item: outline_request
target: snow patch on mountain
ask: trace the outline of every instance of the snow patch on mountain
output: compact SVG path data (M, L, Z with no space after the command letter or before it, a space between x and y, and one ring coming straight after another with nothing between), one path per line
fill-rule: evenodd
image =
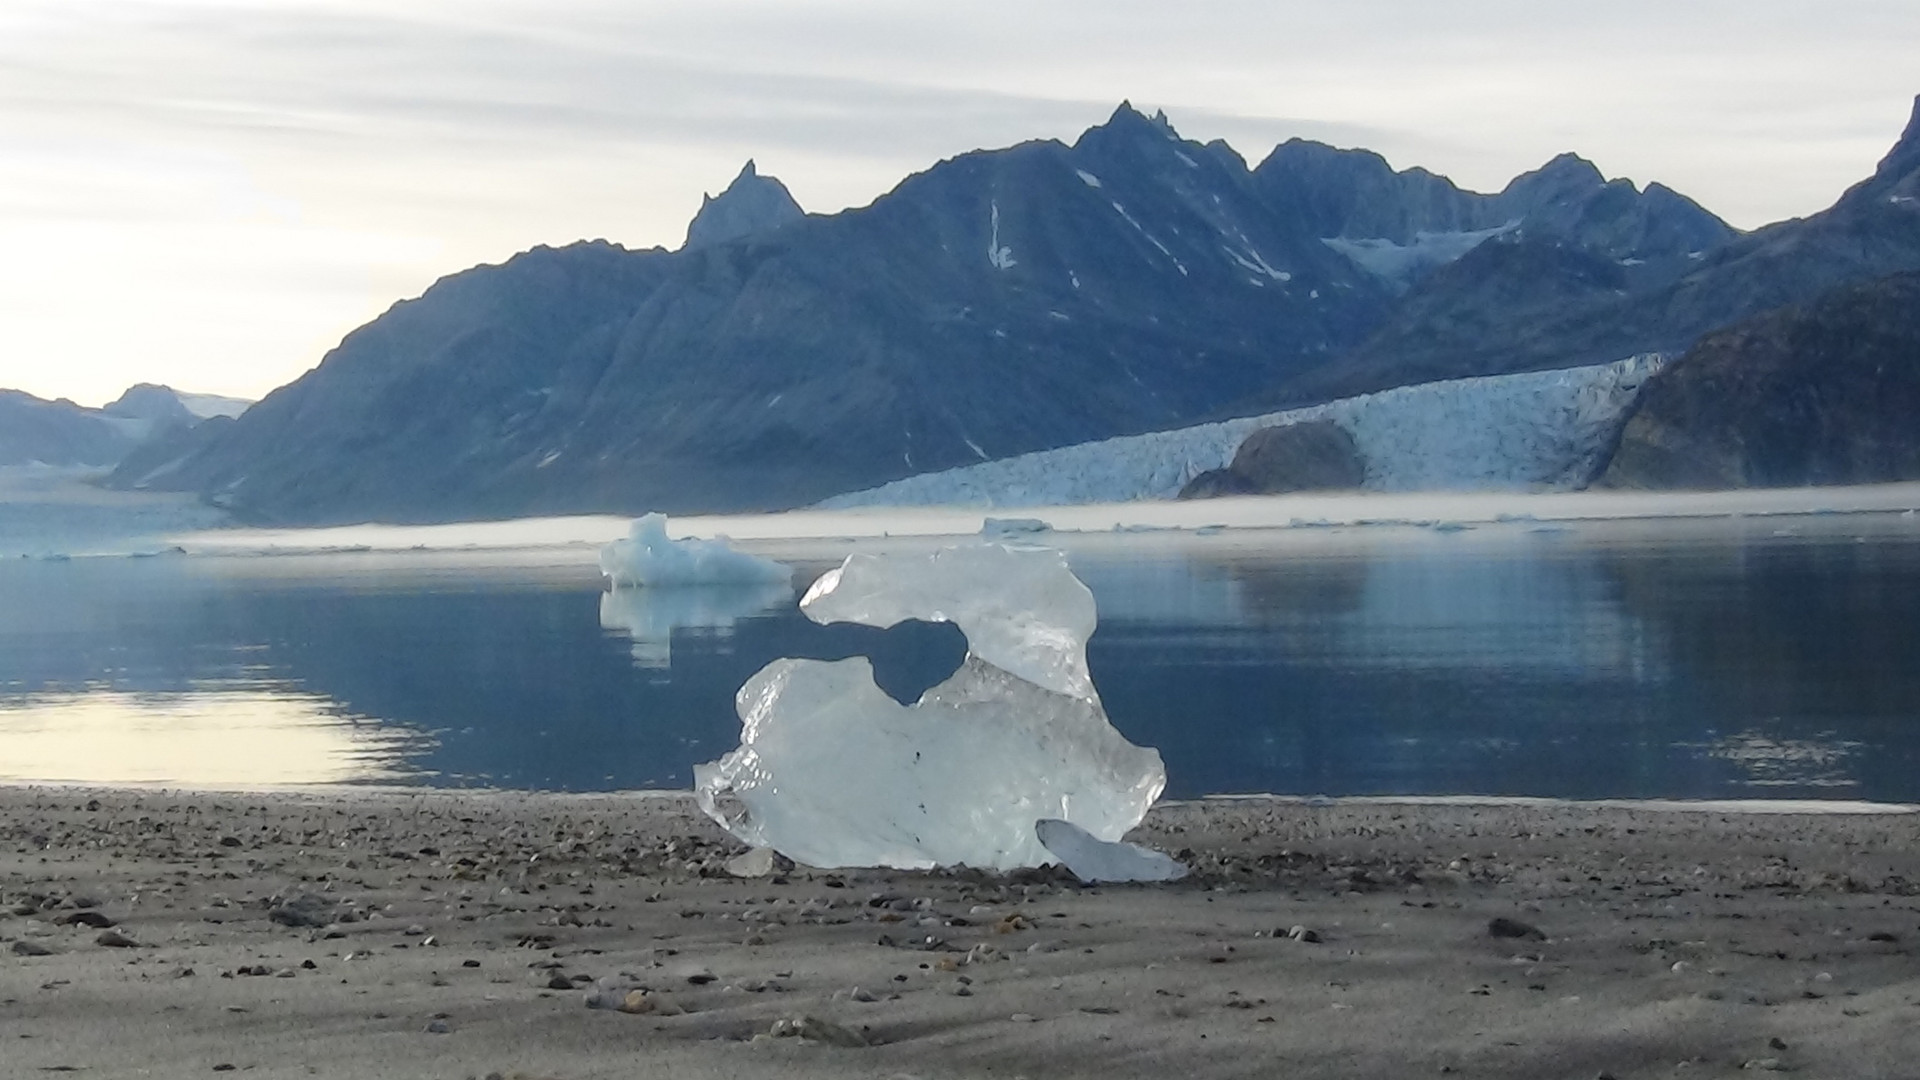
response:
M174 391L175 395L187 410L200 419L207 419L214 416L237 417L253 404L252 400L221 395Z
M1585 484L1602 465L1640 388L1666 361L1659 354L1646 354L1603 365L1420 384L1299 409L1077 445L912 477L823 500L821 508L957 505L991 507L1061 505L1173 498L1194 475L1227 465L1243 439L1257 429L1326 418L1350 433L1366 462L1366 489L1378 491L1571 489Z
M1404 288L1423 273L1456 260L1487 240L1512 231L1521 225L1518 220L1490 228L1465 231L1418 231L1410 242L1403 244L1384 238L1325 238L1321 242L1372 275L1399 288Z
M1013 257L1011 247L1001 245L999 237L1000 223L1000 214L997 201L991 203L990 238L987 251L989 264L1002 272L1018 264Z

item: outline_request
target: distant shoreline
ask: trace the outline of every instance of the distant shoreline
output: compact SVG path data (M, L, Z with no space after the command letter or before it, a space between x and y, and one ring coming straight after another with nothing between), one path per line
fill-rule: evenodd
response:
M1920 513L1920 481L1893 484L1783 489L1743 489L1708 492L1444 492L1312 494L1001 509L977 507L891 508L673 517L668 528L673 536L726 537L755 546L790 541L956 538L979 535L985 519L1038 520L1048 530L1020 535L1021 540L1044 543L1050 534L1085 536L1104 533L1287 530L1332 527L1433 527L1860 514ZM367 524L295 529L230 529L173 536L171 540L194 554L439 550L533 550L599 545L624 535L630 518L610 514L419 526Z

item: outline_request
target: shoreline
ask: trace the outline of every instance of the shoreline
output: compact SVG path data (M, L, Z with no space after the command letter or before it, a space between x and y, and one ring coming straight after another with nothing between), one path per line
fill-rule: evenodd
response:
M1157 801L1153 810L1216 805L1322 808L1333 807L1426 807L1515 808L1777 815L1903 815L1920 813L1920 804L1851 799L1781 798L1635 798L1613 797L1587 799L1469 794L1318 795L1251 792L1215 794ZM269 800L279 798L339 799L348 802L369 798L403 798L425 796L571 801L616 800L693 800L694 789L645 788L581 791L479 787L442 787L353 783L231 787L157 784L123 784L0 777L0 791L38 791L109 795L223 796Z
M0 1021L9 1069L71 1068L99 1075L201 1076L224 1064L256 1076L582 1077L1217 1076L1734 1077L1775 1069L1859 1077L1911 1075L1920 978L1913 961L1920 907L1920 818L1911 810L1850 814L1511 802L1207 799L1157 806L1132 839L1184 856L1195 878L1175 885L1081 887L1055 872L795 870L740 880L723 867L740 849L680 794L543 794L401 789L246 794L0 785ZM769 1035L778 1020L828 1020L873 1045L850 1047ZM647 988L644 1016L586 1007L600 982ZM110 930L138 944L101 945Z
M1044 506L877 507L841 510L800 509L762 514L690 515L670 519L675 538L727 536L751 551L775 545L894 540L943 540L979 536L985 518L1044 520L1049 531L1018 537L1026 541L1055 534L1068 541L1106 535L1191 534L1205 530L1281 533L1331 528L1396 528L1429 530L1435 527L1802 518L1844 515L1908 515L1920 510L1920 481L1871 485L1711 491L1443 492L1351 492ZM359 524L290 529L232 528L167 537L194 555L339 554L412 551L530 553L596 546L624 536L629 517L614 515L581 515L426 525Z

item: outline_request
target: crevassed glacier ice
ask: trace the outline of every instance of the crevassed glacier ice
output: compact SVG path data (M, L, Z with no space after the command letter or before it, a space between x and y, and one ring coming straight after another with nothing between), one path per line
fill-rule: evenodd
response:
M1374 491L1574 489L1587 483L1606 459L1644 382L1666 363L1659 354L1645 354L1606 364L1569 369L1467 378L1408 386L1287 411L1080 444L904 478L878 487L834 496L818 504L828 509L880 506L958 505L1007 508L1173 498L1195 474L1227 465L1246 436L1257 429L1325 419L1350 433L1366 464L1365 489Z
M1132 745L1109 724L1086 666L1085 645L1097 622L1093 598L1056 551L977 544L913 556L854 555L815 582L800 606L816 622L848 621L884 628L909 618L953 622L968 637L969 653L957 671L911 706L901 706L876 687L868 660L776 660L747 681L735 698L742 725L741 747L694 770L701 808L738 838L811 865L917 868L961 864L1002 870L1054 861L1035 833L1038 819L1066 819L1100 840L1117 840L1139 822L1166 784L1159 753Z
M667 517L651 512L631 522L629 538L614 541L602 547L599 557L600 568L616 587L774 583L790 581L791 569L783 564L732 549L724 537L709 541L693 538L675 541L666 536Z

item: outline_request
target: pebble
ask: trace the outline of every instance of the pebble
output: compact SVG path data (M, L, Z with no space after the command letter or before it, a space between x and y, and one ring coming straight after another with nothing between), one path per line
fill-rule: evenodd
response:
M425 1029L426 1033L437 1034L447 1034L451 1032L451 1025L444 1019L434 1019L428 1023Z
M1036 1017L1032 1014L1023 1012L1011 1014L1010 1018L1011 1022L1024 1023L1031 1023L1036 1021Z
M110 929L103 932L95 939L96 944L104 947L117 948L131 948L138 947L138 942L128 937L119 931Z
M25 957L41 957L55 955L57 950L37 943L25 940L17 940L12 943L11 950L14 955Z
M1501 916L1489 920L1487 931L1491 936L1499 938L1523 938L1537 940L1545 940L1547 935L1541 929L1521 921Z
M79 910L55 920L57 924L68 926L84 926L95 929L106 929L117 925L115 920L98 911L92 910Z
M774 1038L793 1037L849 1048L861 1048L871 1045L868 1039L861 1033L839 1024L809 1015L777 1019L766 1034Z
M872 993L860 987L856 986L850 991L849 996L851 1000L859 1002L873 1002L877 1000L876 996Z
M548 989L557 990L570 990L574 988L574 982L563 973L556 971L551 976L546 985Z
M729 875L740 878L759 878L771 875L775 868L775 853L772 848L756 847L743 854L729 859L725 864L725 870Z

